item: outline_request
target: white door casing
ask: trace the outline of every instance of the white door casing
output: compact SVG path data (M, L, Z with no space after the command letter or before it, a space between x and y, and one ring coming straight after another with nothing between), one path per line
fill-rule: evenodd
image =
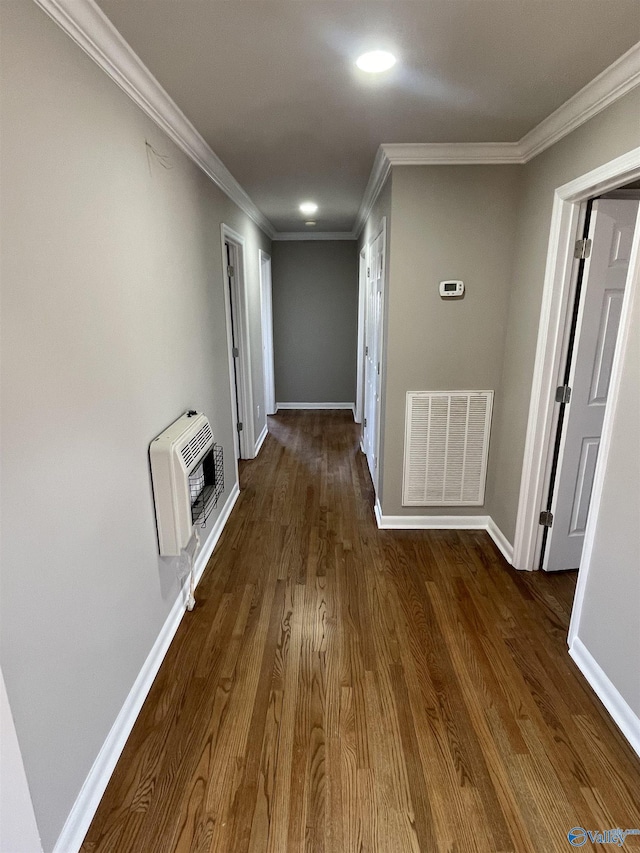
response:
M367 255L366 248L363 248L359 256L359 267L358 314L356 393L354 419L356 423L363 423L365 367L364 347L366 318L365 317L367 288Z
M259 251L261 298L262 335L263 370L264 376L264 402L266 415L272 415L276 413L273 334L272 291L271 258L268 254L261 250Z
M245 238L223 223L221 229L223 272L230 372L231 399L233 419L233 428L237 433L236 444L236 458L251 459L255 454L254 422L253 415L253 397L251 371L250 337L245 289L244 260ZM230 252L230 265L227 259L227 244ZM242 423L242 430L238 432L237 423ZM230 275L229 265L234 269Z
M580 205L585 201L640 179L640 146L557 188L554 197L544 284L525 444L513 549L513 566L520 570L536 570L539 565L541 530L538 517L545 498L545 471L550 443L553 439L554 422L557 415L553 392L560 381L564 330L566 323L574 262L573 253L580 217ZM574 612L578 611L587 574L586 567L590 547L589 543L597 523L596 498L599 476L606 459L604 436L610 427L610 411L614 410L618 357L621 344L619 339L613 363L611 387L596 472L581 568L576 593ZM621 328L625 326L629 303L628 287L622 305ZM639 235L636 231L634 246L638 244Z
M373 483L377 494L379 471L378 467L379 449L381 393L382 381L382 341L385 264L386 220L383 219L382 229L370 245L368 255L365 342L365 392L363 445Z
M591 255L586 261L569 382L571 397L567 405L558 461L558 472L551 508L554 522L548 532L542 567L548 571L579 568L609 386L638 207L638 201L601 199L594 202L589 232L592 242Z

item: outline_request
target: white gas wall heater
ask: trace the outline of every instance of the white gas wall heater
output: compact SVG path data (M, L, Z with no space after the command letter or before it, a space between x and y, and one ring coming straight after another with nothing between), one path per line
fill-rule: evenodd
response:
M150 443L149 451L160 556L179 556L190 540L196 526L205 527L207 517L216 505L224 487L222 447L216 445L208 419L202 414L188 410Z

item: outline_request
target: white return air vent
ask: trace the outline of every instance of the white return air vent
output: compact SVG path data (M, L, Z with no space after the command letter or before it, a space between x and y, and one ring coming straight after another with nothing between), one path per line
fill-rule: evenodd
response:
M493 396L493 391L453 391L449 392L407 392L403 487L403 506L474 506L483 504Z

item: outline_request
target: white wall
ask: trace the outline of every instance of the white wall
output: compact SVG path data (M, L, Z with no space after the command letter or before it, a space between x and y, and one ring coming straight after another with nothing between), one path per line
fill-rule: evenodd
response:
M0 670L0 852L5 853L41 853L42 849L38 833L35 816L7 694L3 675Z
M637 731L640 738L640 297L636 285L627 345L623 354L621 380L604 480L596 531L587 577L583 604L577 628L577 635L637 717Z
M220 226L223 221L246 237L246 264L257 403L264 413L259 327L260 313L258 249L270 250L270 242L33 2L2 3L2 424L1 576L2 668L44 850L51 850L90 769L178 595L175 561L158 558L148 459L148 442L188 407L206 412L225 454L225 501L235 482ZM166 158L167 169L146 147L146 140Z

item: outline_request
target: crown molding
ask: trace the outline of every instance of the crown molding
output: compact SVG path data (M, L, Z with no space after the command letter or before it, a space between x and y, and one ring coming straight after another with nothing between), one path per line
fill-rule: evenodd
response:
M640 41L518 141L503 143L432 143L382 144L378 150L364 196L354 224L354 233L359 236L374 205L391 167L405 165L525 164L622 97L640 84Z
M349 240L359 238L392 166L412 165L525 164L640 84L640 42L634 46L517 142L384 144L378 149L352 232L278 232L135 53L93 0L34 0L111 78L207 175L210 179L273 240Z
M487 143L431 143L385 144L381 146L385 155L392 166L401 165L457 165L480 164L519 164L523 162L519 143L515 142L499 143L491 142Z
M640 84L640 41L608 67L550 115L542 121L519 141L523 162L527 162L606 108Z
M147 68L93 0L34 0L111 78L205 173L211 180L271 238L276 234L272 225Z
M276 232L272 238L275 241L351 241L357 239L356 234L352 231L350 232Z
M372 170L354 223L353 232L358 239L363 230L367 220L390 172L391 163L384 150L384 146L380 146L376 153Z

